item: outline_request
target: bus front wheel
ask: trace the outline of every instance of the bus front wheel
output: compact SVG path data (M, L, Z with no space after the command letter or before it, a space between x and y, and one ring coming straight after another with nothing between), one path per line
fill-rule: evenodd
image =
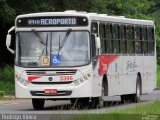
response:
M32 99L32 104L34 109L38 110L39 109L43 109L44 107L45 100L43 99Z
M104 100L105 94L104 90L104 86L102 86L101 96L100 97L96 97L92 99L92 107L97 108L103 108L105 106L104 102L105 104Z

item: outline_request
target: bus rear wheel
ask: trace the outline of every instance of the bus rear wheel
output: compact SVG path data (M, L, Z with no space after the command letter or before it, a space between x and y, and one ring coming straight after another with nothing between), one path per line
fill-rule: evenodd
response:
M121 95L121 99L122 103L129 102L133 102L138 103L140 100L141 88L141 84L139 75L137 76L136 89L135 94L123 95Z
M140 101L141 87L140 77L138 75L137 78L136 88L136 92L137 93L133 94L132 101L138 103Z
M32 104L34 109L39 110L44 108L45 99L44 101L44 99L32 99Z

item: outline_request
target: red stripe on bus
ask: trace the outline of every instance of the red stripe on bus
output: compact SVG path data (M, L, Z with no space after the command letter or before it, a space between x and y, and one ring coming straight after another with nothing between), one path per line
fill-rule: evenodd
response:
M28 81L30 81L40 78L40 76L28 76Z
M110 64L115 61L115 60L119 57L115 55L100 55L99 58L99 75L103 75L108 73L108 69Z

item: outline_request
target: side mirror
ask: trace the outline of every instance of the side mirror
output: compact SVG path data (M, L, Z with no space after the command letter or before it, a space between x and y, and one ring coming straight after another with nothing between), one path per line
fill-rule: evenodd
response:
M96 38L95 37L96 47L98 49L100 49L101 45L100 42L100 38L95 36Z
M6 39L6 46L9 51L13 54L14 54L14 49L13 51L10 47L11 43L11 37L10 32L16 29L15 28L14 25L12 28L8 30L8 33Z
M6 46L10 47L11 43L11 35L9 34L7 34L6 41Z

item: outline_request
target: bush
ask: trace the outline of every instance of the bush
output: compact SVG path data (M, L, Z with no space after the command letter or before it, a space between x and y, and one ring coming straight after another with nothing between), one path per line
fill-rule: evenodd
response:
M11 66L7 65L2 69L0 69L0 82L3 81L7 82L14 83L14 70Z
M2 97L6 94L5 93L4 91L0 91L0 97Z
M14 78L14 71L13 67L12 67L8 65L7 65L2 69L0 69L0 96L4 95L3 94L3 91L8 94L9 93L13 93L14 89L15 89Z

